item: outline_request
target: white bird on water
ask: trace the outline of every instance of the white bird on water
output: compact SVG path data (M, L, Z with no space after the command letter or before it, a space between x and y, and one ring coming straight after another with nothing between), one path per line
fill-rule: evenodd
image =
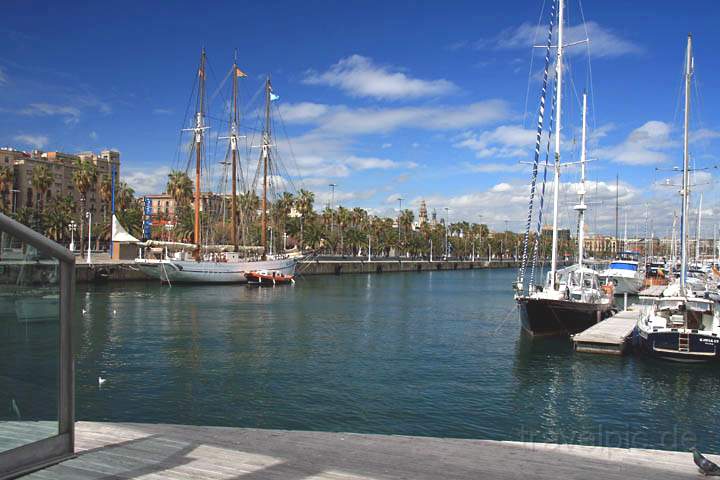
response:
M82 310L82 314L84 315L88 312L87 311L84 307Z
M106 382L106 379L100 376L98 378L98 385L101 386Z
M13 412L16 416L18 420L21 420L21 414L18 406L14 398L12 398L11 401L11 408Z
M114 308L112 313L114 314L112 315L116 315L116 311Z

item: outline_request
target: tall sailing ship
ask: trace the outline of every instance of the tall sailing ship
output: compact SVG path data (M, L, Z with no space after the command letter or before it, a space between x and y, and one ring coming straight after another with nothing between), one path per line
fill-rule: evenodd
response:
M612 296L601 287L597 272L583 265L584 214L587 208L585 201L586 127L587 94L583 95L582 147L580 164L581 176L579 191L579 203L574 207L578 212L578 264L558 270L558 208L560 192L560 168L567 164L561 164L561 131L563 64L564 0L558 0L556 14L554 1L551 7L551 19L548 33L543 84L538 122L531 194L523 252L523 262L515 285L516 293L515 298L519 309L522 328L533 335L573 335L614 314ZM551 268L543 287L532 285L534 265L537 260L539 235L542 222L542 203L544 195L544 180L533 257L532 274L528 283L525 277L528 260L528 242L532 218L533 201L537 176L544 117L544 109L555 15L557 15L557 26L555 76L555 106L553 205L553 218ZM547 172L548 164L546 155L545 168Z
M265 82L265 114L260 158L263 171L261 218L261 247L240 247L238 241L237 188L239 124L238 97L238 78L244 76L235 61L232 68L232 115L229 134L226 138L229 142L232 160L231 245L204 245L201 236L201 181L203 144L208 127L205 123L205 81L206 55L203 48L198 73L198 99L194 127L189 129L193 134L195 157L194 220L193 244L149 241L145 247L161 247L163 252L159 258L139 258L134 261L141 271L150 276L169 283L181 282L192 283L247 283L246 273L261 271L293 276L298 259L302 256L300 252L284 252L275 255L268 252L267 232L268 226L268 173L271 169L271 113L272 87L269 77ZM248 258L248 253L254 256Z
M668 287L659 299L651 299L652 303L643 309L637 325L638 339L641 350L651 355L672 360L686 362L704 362L712 360L720 360L720 316L714 298L698 297L688 280L688 252L687 248L690 183L689 178L689 134L690 88L694 65L692 55L692 38L689 34L687 44L685 71L684 152L683 156L682 205L681 209L680 274L678 280Z

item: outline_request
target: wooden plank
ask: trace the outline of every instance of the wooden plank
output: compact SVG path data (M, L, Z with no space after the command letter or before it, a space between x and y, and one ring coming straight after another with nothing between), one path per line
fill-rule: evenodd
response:
M356 480L410 478L419 480L496 478L573 479L633 480L651 478L655 480L697 478L697 472L690 453L530 443L361 434L248 429L241 428L143 424L119 424L79 422L76 427L78 457L28 476L29 480L57 479L62 480L76 479L93 480L102 478L183 480L207 478L214 480L236 479L243 480L270 479Z

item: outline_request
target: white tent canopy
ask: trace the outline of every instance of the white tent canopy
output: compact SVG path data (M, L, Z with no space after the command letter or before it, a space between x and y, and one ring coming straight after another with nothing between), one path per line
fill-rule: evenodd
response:
M115 215L113 215L112 222L112 242L126 242L130 243L139 242L139 240L128 233L123 227L120 223Z

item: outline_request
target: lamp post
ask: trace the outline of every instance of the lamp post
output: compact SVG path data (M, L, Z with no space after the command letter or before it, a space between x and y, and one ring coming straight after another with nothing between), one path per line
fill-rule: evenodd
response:
M401 229L400 226L401 222L399 221L401 220L402 204L403 199L402 197L398 197L398 202L399 206L398 211L398 221L397 219L398 227L398 240L400 240Z
M331 190L331 198L329 207L331 211L331 232L335 231L334 230L334 214L333 210L334 200L334 195L335 189L338 185L334 183L330 183L329 186Z
M445 260L449 260L449 234L448 236L449 230L449 207L444 207L445 213L446 211L445 226Z
M92 215L90 211L86 211L86 217L88 220L88 239L87 254L87 258L86 260L88 264L92 263L91 256L91 231Z
M21 191L17 189L12 189L11 191L12 195L11 202L11 210L14 214L17 210L17 194Z
M75 223L74 220L71 220L68 226L71 233L71 241L69 246L70 252L74 251L75 247L74 240L74 232L76 231L77 227L76 221Z

